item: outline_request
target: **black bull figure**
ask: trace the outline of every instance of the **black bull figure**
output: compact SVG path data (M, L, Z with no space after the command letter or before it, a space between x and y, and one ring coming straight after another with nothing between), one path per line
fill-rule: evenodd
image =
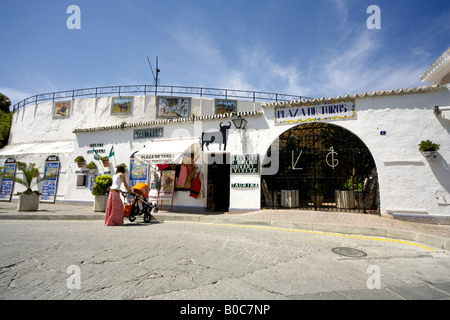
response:
M202 133L202 152L205 144L209 151L209 144L216 143L220 144L219 145L219 150L221 150L222 143L224 146L224 150L226 150L227 142L227 130L231 128L231 122L229 122L229 125L222 125L222 121L219 126L220 126L220 130L211 131Z

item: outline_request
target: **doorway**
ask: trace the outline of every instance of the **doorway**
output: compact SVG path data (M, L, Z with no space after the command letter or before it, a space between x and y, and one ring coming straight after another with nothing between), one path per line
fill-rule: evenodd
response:
M325 123L311 123L297 126L280 135L277 147L279 156L279 171L273 175L261 176L262 194L262 208L295 208L319 211L352 211L370 213L377 213L379 206L377 171L373 157L364 143L355 135L342 127ZM274 146L268 149L269 153Z
M229 212L230 196L230 167L229 154L210 154L208 157L207 202L207 210L212 211Z

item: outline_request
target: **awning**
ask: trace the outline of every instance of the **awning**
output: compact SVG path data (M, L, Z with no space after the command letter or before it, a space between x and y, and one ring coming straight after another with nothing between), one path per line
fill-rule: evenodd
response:
M184 163L191 163L191 154L194 155L193 163L200 163L200 144L198 138L189 138L191 139L168 140L156 140L146 143L145 147L134 155L136 161L143 163L152 165L161 164L181 164L184 160Z
M30 154L55 154L70 153L74 151L74 141L60 141L58 142L45 142L31 143L27 143L12 145L8 145L1 149L0 150L0 156L12 156Z

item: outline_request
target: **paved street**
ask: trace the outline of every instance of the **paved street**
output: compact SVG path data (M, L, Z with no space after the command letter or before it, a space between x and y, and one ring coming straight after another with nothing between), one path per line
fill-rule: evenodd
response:
M388 239L325 234L296 230L217 224L166 221L152 224L131 223L120 227L105 227L101 221L87 221L1 220L0 225L0 299L161 299L224 300L247 299L254 300L351 299L450 299L450 252L410 242L401 243ZM336 246L362 250L367 255L360 257L346 257L332 251Z

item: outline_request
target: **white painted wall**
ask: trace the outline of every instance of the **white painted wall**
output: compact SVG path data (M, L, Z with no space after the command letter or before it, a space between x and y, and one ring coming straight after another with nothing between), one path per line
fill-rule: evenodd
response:
M329 121L353 132L367 145L375 160L379 177L381 208L382 214L403 212L450 216L450 205L435 197L441 193L450 204L450 121L435 116L432 109L436 105L449 105L450 93L447 89L438 91L360 97L356 97L357 120ZM41 142L71 140L75 142L73 152L60 154L61 168L57 200L90 202L94 200L88 188L76 187L76 172L78 168L73 159L78 155L83 155L88 162L94 158L87 154L90 143L103 143L107 155L112 145L116 155L112 160L111 171L115 164L123 162L129 165L129 158L132 153L143 148L147 140L133 140L133 127L100 131L73 133L74 129L82 129L152 121L156 120L155 115L155 96L135 96L132 115L110 115L111 97L74 99L70 119L52 119L52 102L28 106L13 114L10 146L0 151L0 165L6 160L8 148L29 142ZM294 125L274 125L274 106L261 107L262 103L239 100L238 111L264 111L263 115L246 116L248 123L245 131L233 129L229 130L227 151L231 154L243 154L244 144L247 154L259 154L262 162L268 148L279 136ZM230 210L254 210L260 208L260 175L230 175L230 183L258 183L258 188L245 190L230 188ZM231 118L221 118L201 121L158 124L138 128L164 127L164 138L201 137L201 132L218 130L220 122L227 123ZM214 99L204 98L191 98L191 110L193 115L214 115ZM438 158L432 162L427 161L418 150L419 141L429 139L441 145ZM173 206L206 207L206 199L196 199L189 197L188 192L177 192ZM17 154L16 160L35 163L42 168L47 154ZM219 151L218 145L213 143L205 154ZM380 130L387 131L385 136L380 135ZM206 163L203 167L206 179Z
M367 145L373 156L378 170L382 214L395 213L413 213L446 216L450 216L450 136L450 121L437 117L433 112L433 107L437 105L447 105L450 101L450 90L411 94L374 96L356 99L357 120L338 120L328 122L348 129L354 133ZM284 125L274 126L273 121L274 106L265 109L268 127L266 139L250 139L254 141L261 141L259 151L262 156L270 145L279 135L293 127L295 125ZM437 159L433 161L427 161L418 149L419 141L429 139L441 145ZM445 195L448 204L436 199L436 195L439 191ZM379 135L382 130L387 132L385 136Z

